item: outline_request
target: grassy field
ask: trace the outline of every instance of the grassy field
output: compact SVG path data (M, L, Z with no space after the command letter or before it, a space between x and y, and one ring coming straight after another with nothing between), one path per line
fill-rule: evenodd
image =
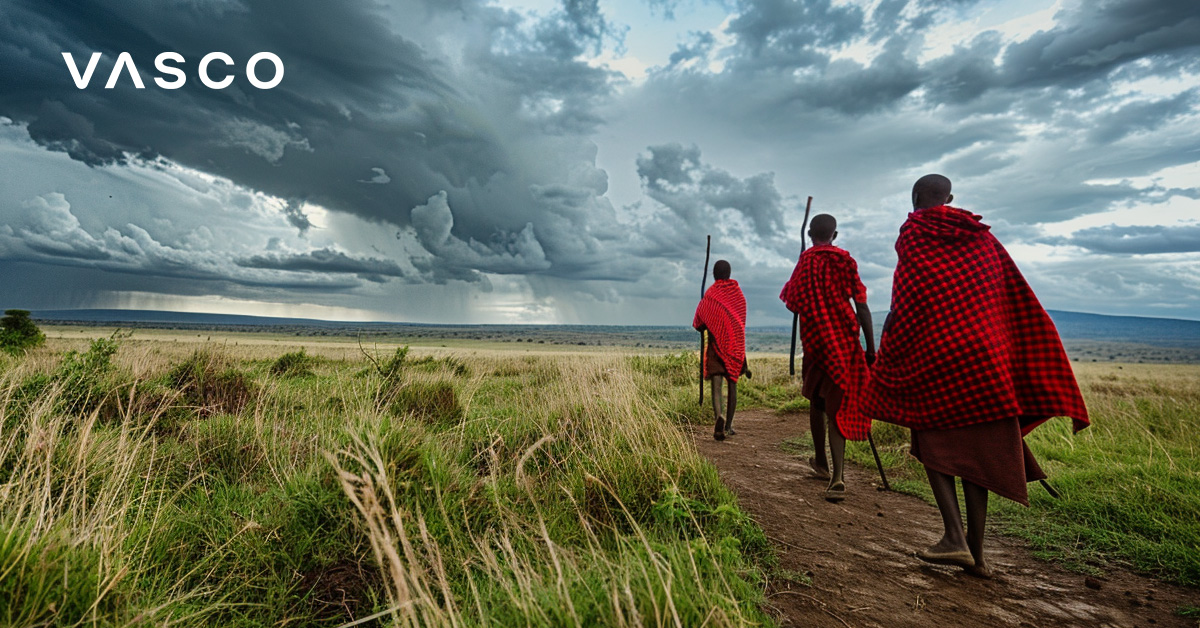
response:
M1084 572L1099 573L1112 566L1124 566L1180 584L1200 587L1200 418L1200 365L1074 364L1091 416L1093 426L1072 437L1069 419L1054 419L1036 430L1026 439L1061 498L1056 500L1038 485L1030 485L1030 509L1000 498L990 499L990 527L1028 539L1038 555ZM908 430L877 422L872 431L892 487L933 501L923 469L908 453ZM759 360L755 379L741 399L778 409L808 408L793 398L783 360ZM848 443L848 458L871 469L875 464L867 443ZM802 438L788 444L799 456L811 455L811 440Z
M708 420L710 411L696 405L696 355L481 345L412 348L370 345L368 358L354 342L279 337L156 332L112 339L71 329L25 357L0 354L0 600L0 625L342 625L369 618L390 625L756 625L770 622L759 607L772 559L767 540L696 452L681 425ZM1028 440L1064 499L1055 501L1034 485L1029 509L992 499L993 526L1029 538L1040 555L1088 571L1124 564L1181 584L1200 585L1200 471L1194 431L1200 421L1200 366L1077 364L1095 427L1073 438L1064 419L1039 429ZM741 405L802 412L807 409L780 356L755 355L751 363L756 375L739 386ZM907 455L907 432L878 424L875 436L895 487L928 497L923 474ZM848 455L863 465L873 465L866 445L852 444Z
M303 351L264 342L55 339L23 357L0 357L0 553L0 625L192 625L239 626L336 625L373 617L388 625L732 625L769 623L759 606L770 551L764 535L738 508L712 466L698 457L679 421L699 418L694 399L687 409L673 402L692 374L689 359L593 352L570 355L379 350L369 360L354 347L314 343Z

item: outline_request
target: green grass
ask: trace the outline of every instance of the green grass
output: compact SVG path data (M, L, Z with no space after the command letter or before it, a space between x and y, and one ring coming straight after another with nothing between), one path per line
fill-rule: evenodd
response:
M1092 419L1092 427L1072 437L1068 419L1054 419L1035 430L1026 440L1062 498L1056 501L1038 484L1030 484L1030 508L997 497L989 501L990 527L1027 539L1038 556L1080 571L1094 572L1115 566L1128 567L1181 585L1200 586L1200 442L1200 368L1184 366L1114 365L1082 365L1077 373ZM893 489L933 500L922 468L908 453L908 430L876 422L872 433ZM776 403L775 380L768 378L761 392L745 395L767 407L793 409L799 404ZM870 469L876 466L868 444L851 442L847 447L847 458ZM812 442L806 435L785 445L799 456L811 456ZM785 371L782 359L761 367L772 376Z
M61 341L0 363L0 597L0 625L335 626L374 615L385 625L691 625L738 626L771 623L760 607L763 584L773 559L766 536L744 513L677 424L699 416L682 383L685 357L631 360L622 355L536 356L392 353L383 360L264 348L101 340L81 347Z

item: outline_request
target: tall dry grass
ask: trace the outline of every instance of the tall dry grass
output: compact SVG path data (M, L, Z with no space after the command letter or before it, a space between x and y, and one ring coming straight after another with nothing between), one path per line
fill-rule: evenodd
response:
M547 625L754 625L762 622L760 565L769 558L765 536L739 509L707 463L700 459L666 403L647 393L646 382L670 375L670 357L635 364L621 355L537 356L432 352L404 356L388 377L360 355L309 347L300 357L281 349L122 340L114 356L82 339L52 341L47 348L0 363L0 594L0 622L12 625L342 625L356 622L406 626Z

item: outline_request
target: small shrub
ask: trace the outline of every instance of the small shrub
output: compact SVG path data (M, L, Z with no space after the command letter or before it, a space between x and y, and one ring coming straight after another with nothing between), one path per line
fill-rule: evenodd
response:
M410 348L406 345L396 349L391 357L379 365L381 375L385 378L390 379L396 378L401 374Z
M302 348L298 351L283 354L273 362L270 371L273 375L284 377L305 377L313 375L312 366L315 361L313 357L307 355L304 348Z
M51 379L62 387L61 399L66 411L82 413L93 410L103 403L113 389L109 376L115 370L111 360L118 348L116 341L106 338L94 339L86 352L80 353L73 351L67 352Z
M196 407L199 416L208 416L218 413L236 414L245 407L253 392L253 385L247 376L230 364L227 358L215 353L198 350L187 360L171 369L167 376L171 386L180 392L185 402Z
M30 318L30 311L15 309L5 310L5 316L0 317L0 349L12 353L18 353L45 344L45 335Z

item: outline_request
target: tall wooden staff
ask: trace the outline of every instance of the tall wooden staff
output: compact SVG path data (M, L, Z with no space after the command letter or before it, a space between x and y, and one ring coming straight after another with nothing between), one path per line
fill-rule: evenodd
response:
M705 344L705 330L700 330L700 367L699 404L702 408L704 404L704 366ZM706 287L706 283L709 266L711 246L711 235L707 235L706 254L704 274L702 278L701 301L705 295Z
M795 361L797 344L798 328L798 313L794 313L793 318L791 342L789 368L789 375L795 376ZM802 254L806 249L806 231L813 198L808 195L802 227L801 235L802 245Z

